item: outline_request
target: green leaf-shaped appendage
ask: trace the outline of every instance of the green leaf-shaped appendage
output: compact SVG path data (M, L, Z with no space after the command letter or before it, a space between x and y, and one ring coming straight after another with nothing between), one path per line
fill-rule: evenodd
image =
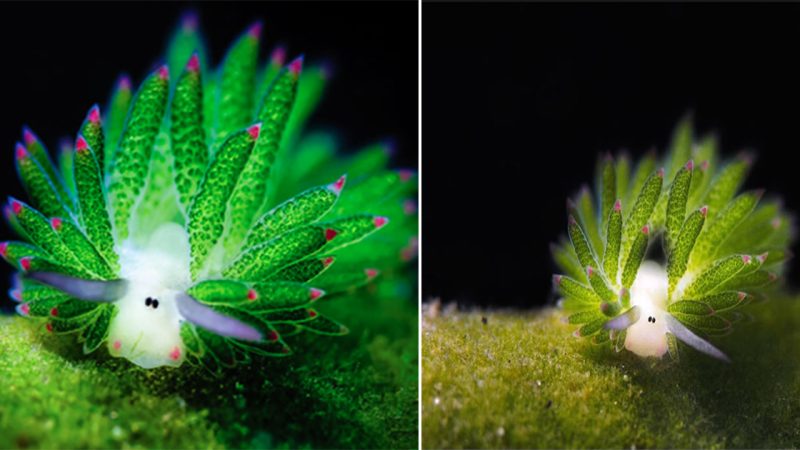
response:
M213 372L250 359L250 355L283 356L290 354L291 336L304 332L333 336L347 333L346 326L322 314L314 303L335 300L384 278L395 277L396 286L408 285L406 264L416 256L416 178L414 172L387 170L389 152L383 143L339 158L333 136L322 132L305 137L301 130L323 93L328 71L314 64L303 68L301 56L286 64L283 49L277 48L267 63L259 68L260 24L254 25L233 43L219 68L208 65L195 17L188 16L175 32L166 52L166 63L148 75L134 93L128 76L119 77L103 117L99 106L92 107L73 141L61 145L57 166L53 164L42 142L27 128L15 152L15 163L31 204L11 198L3 212L19 240L0 243L0 255L20 272L10 293L20 314L43 321L43 329L53 333L77 333L86 354L105 344L112 355L124 357L145 368L197 361ZM386 295L387 289L373 289L371 295Z
M554 278L569 323L583 325L575 333L580 336L592 336L595 343L612 342L617 351L625 348L641 356L660 357L667 353L677 358L677 341L681 341L700 351L721 359L728 358L702 337L727 333L740 313L736 309L767 294L783 271L793 230L791 219L776 200L762 201L763 191L737 193L751 165L751 158L745 155L726 163L718 163L717 140L712 136L694 142L691 120L687 117L679 123L673 135L671 147L661 167L653 154L643 157L630 177L630 164L626 156L605 156L598 166L595 197L585 187L568 206L567 240L563 238L552 247L553 258L564 274Z

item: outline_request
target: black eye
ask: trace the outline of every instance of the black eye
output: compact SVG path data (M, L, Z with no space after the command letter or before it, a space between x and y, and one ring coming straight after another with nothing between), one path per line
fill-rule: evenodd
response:
M158 308L159 303L157 299L153 299L152 304L152 305L154 309Z
M151 299L153 298L147 297L145 300L145 304L146 306L150 306L153 300Z

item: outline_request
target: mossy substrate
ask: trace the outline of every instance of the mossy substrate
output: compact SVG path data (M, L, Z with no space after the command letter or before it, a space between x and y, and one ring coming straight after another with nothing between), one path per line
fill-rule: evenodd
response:
M710 358L682 345L679 362L644 360L626 351L617 354L609 345L595 346L589 340L572 337L575 326L563 324L561 312L551 308L532 311L483 311L457 312L424 318L422 328L422 417L423 448L796 448L800 446L800 299L777 299L745 308L749 316L736 325L732 334L712 340L733 360L728 364Z
M416 448L418 435L417 305L406 299L376 299L365 296L323 305L320 310L347 323L352 332L344 337L303 336L289 340L296 352L287 358L266 358L249 365L226 370L222 377L213 377L203 369L189 366L143 370L125 360L109 357L105 347L86 357L71 337L47 335L40 323L20 317L0 316L0 448L398 448Z

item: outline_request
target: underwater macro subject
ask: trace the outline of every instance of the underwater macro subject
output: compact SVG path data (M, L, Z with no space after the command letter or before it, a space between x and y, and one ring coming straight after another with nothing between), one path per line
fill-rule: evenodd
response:
M595 195L585 187L575 199L568 201L568 236L552 249L556 263L566 275L554 275L554 284L563 298L561 305L569 314L568 323L581 325L575 336L591 337L596 344L611 341L617 351L626 349L642 357L678 356L678 341L713 357L728 361L728 357L703 337L728 334L743 314L737 309L753 301L762 300L782 272L793 231L792 222L778 200L761 201L765 192L758 190L737 194L752 164L752 156L744 153L731 161L719 160L716 137L710 135L695 143L691 121L687 118L680 123L674 133L670 150L662 162L652 154L643 158L632 173L628 157L623 155L615 160L609 153L598 164Z
M352 447L417 446L416 265L418 225L416 168L390 167L397 152L395 141L384 139L353 152L341 153L339 136L333 131L304 130L332 79L332 65L274 46L263 60L263 22L252 23L232 43L218 64L214 64L201 34L198 14L188 13L181 18L160 61L142 80L120 75L108 101L89 107L74 136L46 149L60 140L43 129L24 127L7 163L14 164L26 196L9 197L3 211L14 236L3 236L0 253L16 273L9 295L20 318L1 317L3 366L9 368L0 417L32 426L1 428L0 447L132 445L173 448L305 446ZM73 407L38 412L20 406L26 395L57 397L83 393ZM304 432L307 420L319 424L326 432ZM35 376L24 369L24 364L38 364ZM55 426L59 433L32 432Z
M256 65L262 25L255 23L233 44L217 71L204 68L192 19L186 19L167 50L168 62L149 74L134 94L129 78L121 78L104 116L98 106L91 107L72 145L63 147L55 166L40 139L27 128L15 150L15 164L31 201L9 199L5 217L22 239L0 243L0 254L21 272L11 293L20 314L42 320L44 329L54 333L79 333L86 354L106 344L111 355L125 358L142 367L179 366L189 357L214 368L247 361L252 355L285 356L292 352L285 338L304 332L337 335L348 332L344 325L314 310L313 303L378 280L381 272L396 268L412 258L416 218L404 209L404 200L415 195L414 173L381 168L383 146L363 152L353 164L371 165L363 176L351 181L344 172L325 184L294 192L292 198L279 197L295 187L275 172L312 165L329 173L331 164L313 148L279 161L281 147L291 142L318 97L325 75L323 66L304 71L302 55L285 64L283 50L279 48L260 71ZM358 242L379 231L382 239L357 246Z
M713 134L695 140L691 120L683 120L674 132L670 150L662 160L650 151L634 167L626 154L599 157L595 192L585 187L567 203L567 233L550 250L561 273L552 277L557 300L545 307L526 310L469 308L435 299L422 306L422 448L604 448L615 447L674 448L781 448L799 441L796 419L800 367L795 356L800 334L796 333L800 304L782 285L794 232L794 220L778 199L766 197L762 190L738 192L754 162L750 153L723 161Z
M795 259L800 191L793 156L797 138L800 67L789 57L800 38L792 24L800 20L800 5L726 5L671 2L655 4L568 3L448 4L424 2L423 91L424 154L421 334L422 448L598 448L797 448L800 444L800 266Z

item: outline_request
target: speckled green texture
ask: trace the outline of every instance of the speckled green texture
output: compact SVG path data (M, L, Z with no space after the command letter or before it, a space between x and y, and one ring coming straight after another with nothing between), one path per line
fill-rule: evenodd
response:
M114 153L114 159L108 187L109 200L113 210L116 235L121 241L128 236L129 219L136 201L144 189L154 143L159 130L166 107L169 90L168 79L163 78L163 74L159 68L144 81L132 104L123 134L120 141L118 150Z
M272 274L291 263L311 255L326 244L326 229L318 225L308 225L288 232L280 239L274 239L246 250L222 272L225 277L249 280L259 280Z
M251 227L268 192L268 183L280 146L283 133L290 116L296 95L299 76L293 70L283 69L265 98L257 117L263 125L259 138L250 156L231 197L231 202L227 212L230 216L230 225L226 239L225 248L233 252L238 251L244 238Z
M347 317L352 333L336 339L305 333L294 338L304 350L284 358L255 358L250 365L227 370L217 379L203 369L189 366L143 370L121 359L109 358L104 348L86 357L68 337L52 337L41 331L33 321L22 318L0 317L0 448L417 448L417 345L416 306L405 298L378 298L355 295L337 303L318 303L319 309L337 317Z
M99 107L95 106L90 110L79 131L79 135L83 136L91 149L97 163L99 169L104 167L105 162L105 137L100 118ZM92 114L97 114L97 120L92 120Z
M22 227L33 243L37 245L49 255L56 260L62 262L72 269L69 270L82 276L90 276L90 273L77 258L73 252L60 238L52 228L49 221L40 213L25 203L12 199L12 203L16 202L20 211L16 213L16 217Z
M655 153L642 157L630 181L630 162L624 154L616 158L610 152L598 159L594 195L586 185L567 202L568 222L566 235L550 248L558 268L554 280L557 290L564 299L563 307L574 315L568 320L574 324L585 324L578 333L598 341L625 341L625 347L643 356L661 354L669 348L662 339L650 351L636 344L644 342L636 332L625 337L615 331L626 330L638 322L638 311L649 308L664 310L673 302L685 300L702 302L711 295L728 289L741 298L755 301L777 286L784 269L784 255L794 236L793 216L782 210L780 200L768 198L762 202L763 190L737 194L751 166L752 158L744 153L726 162L718 162L718 143L711 134L695 143L691 117L687 116L677 125L666 154L657 161ZM678 331L682 323L702 336L728 331L740 315L734 310L721 313L712 308L688 307L670 317L678 319L667 331L687 343L693 337ZM642 295L642 285L636 286L645 267L653 269L656 276L640 283L666 286L665 292L652 298ZM612 322L619 315L628 313L630 318ZM597 295L588 297L584 290L590 288ZM599 312L612 318L605 323ZM769 270L753 275L759 268ZM559 286L565 280L570 286Z
M46 148L36 135L29 129L25 128L23 131L23 139L25 143L25 147L27 151L47 175L47 177L53 184L58 193L60 198L64 200L69 200L66 191L59 183L55 182L58 178L56 172Z
M568 336L573 327L561 322L562 314L555 310L453 313L433 318L425 317L422 327L422 376L423 448L784 448L800 446L800 320L800 299L778 299L745 308L754 318L739 325L739 332L713 339L734 361L729 364L709 358L681 345L679 364L666 357L659 364L628 352L615 353L613 349Z
M42 212L50 216L67 216L69 213L64 206L65 204L47 173L31 156L20 144L17 148L15 161L17 172L22 183L28 195L35 202L42 205Z
M281 233L289 230L304 223L316 221L327 213L333 206L338 198L338 194L333 192L328 186L319 186L305 191L277 206L258 219L247 235L243 248L249 248L261 242L265 242Z
M205 143L206 137L203 127L202 108L203 97L201 77L200 71L187 68L183 72L176 85L171 108L171 125L172 147L175 185L183 211L187 211L204 173L208 163L209 156L207 147Z
M112 268L118 269L118 256L114 248L114 240L103 188L102 178L97 160L90 148L75 151L74 158L74 176L80 207L81 215L85 224L86 233L89 238L96 246L98 251Z
M218 241L224 230L224 212L227 206L228 202L255 142L252 135L245 129L230 136L225 142L210 165L201 183L196 196L190 208L188 230L192 251L191 270L194 278L205 264L209 254Z
M217 99L216 134L215 139L218 144L222 143L230 134L248 125L252 119L254 108L254 100L255 82L259 44L259 34L254 32L258 25L254 25L237 40L230 48L220 69L219 78L219 95Z
M69 220L60 220L53 223L53 227L57 234L65 244L81 261L84 266L100 279L109 280L116 279L115 273L103 257L80 229ZM106 214L105 218L107 223L108 216ZM114 254L114 261L116 261L116 254ZM109 238L111 238L109 227Z
M130 84L131 82L127 76L122 76L117 82L114 90L108 104L106 121L107 125L106 140L108 146L104 160L104 173L109 173L111 167L111 163L114 159L119 141L123 131L128 111L133 95Z

